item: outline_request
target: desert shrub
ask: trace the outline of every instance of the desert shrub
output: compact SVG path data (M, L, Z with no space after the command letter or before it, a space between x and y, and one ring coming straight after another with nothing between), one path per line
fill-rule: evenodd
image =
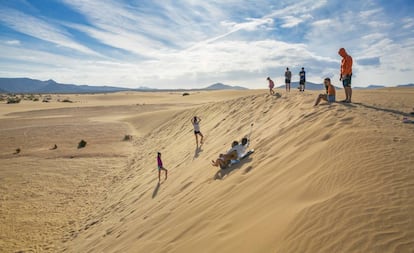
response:
M81 140L78 144L78 149L83 148L86 146L87 142L85 140Z
M181 95L183 96L189 96L190 94L186 92Z
M16 97L8 97L7 100L7 104L20 103L21 99L22 98Z
M133 136L131 135L125 135L123 139L123 141L131 141L133 138Z
M37 97L32 100L34 101L39 101L39 97L38 99Z
M51 102L47 99L43 99L42 102L44 103L48 103Z
M65 99L64 99L60 102L68 103L72 103L74 102L67 98Z

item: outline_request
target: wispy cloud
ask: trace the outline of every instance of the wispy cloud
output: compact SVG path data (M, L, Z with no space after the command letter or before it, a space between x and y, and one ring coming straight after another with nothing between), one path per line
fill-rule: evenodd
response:
M8 40L4 42L5 44L10 45L21 45L21 42L18 40Z
M8 26L13 29L21 33L46 41L51 42L57 45L76 50L83 53L89 54L98 55L97 53L81 44L71 39L69 34L65 31L47 22L35 17L28 15L16 10L8 8L0 8L0 20Z

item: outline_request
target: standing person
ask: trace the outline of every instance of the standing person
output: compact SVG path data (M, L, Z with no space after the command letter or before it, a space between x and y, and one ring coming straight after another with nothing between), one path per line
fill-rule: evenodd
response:
M316 106L321 102L319 101L324 100L328 102L328 103L332 103L335 102L336 98L335 99L336 93L334 85L332 85L330 78L325 78L324 81L326 92L326 94L320 94L317 99L314 106Z
M300 79L299 84L299 88L301 92L304 92L305 90L306 77L306 73L304 69L304 67L302 67L301 71L299 73Z
M194 129L195 139L196 137L196 144L198 148L198 136L199 134L201 138L200 143L202 146L204 137L200 130L200 125L201 119L199 117L195 116L194 116L191 121L193 125Z
M287 66L285 73L285 79L286 91L289 92L290 92L291 78L292 74L288 67Z
M269 90L271 95L273 95L276 93L273 91L274 85L273 79L272 81L270 78L270 77L267 77L267 79L269 83Z
M159 183L161 180L161 170L164 170L165 172L165 181L167 178L168 170L163 167L163 164L161 158L161 154L159 151L157 157L158 169L158 173Z
M352 101L352 90L351 86L352 70L353 60L351 56L347 54L346 50L344 48L340 48L338 52L338 54L342 57L341 64L340 81L342 81L343 85L345 91L346 99L340 102L351 103Z

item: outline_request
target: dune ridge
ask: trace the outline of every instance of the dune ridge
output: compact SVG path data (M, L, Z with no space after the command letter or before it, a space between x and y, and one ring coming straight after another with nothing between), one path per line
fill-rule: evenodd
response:
M412 89L390 91L389 98L401 98L398 104L377 99L385 96L382 90L369 97L355 97L360 103L350 105L338 104L309 108L315 97L315 93L277 97L266 95L252 95L178 110L163 123L157 122L146 128L149 132L134 141L134 151L124 177L117 183L109 196L84 227L74 233L63 250L70 252L362 252L411 252L414 248L414 204L413 137L413 126L401 123L402 110L409 107L414 94ZM210 161L229 148L231 142L250 132L250 123L254 123L251 146L257 150L249 159L223 173L209 165ZM206 135L206 142L200 150L196 150L189 119L198 114L202 119L202 130ZM165 165L170 172L168 181L157 184L155 156L157 151L162 152ZM139 119L124 119L132 125L139 125ZM151 116L147 116L145 123L151 124ZM160 114L155 112L152 117L159 119Z

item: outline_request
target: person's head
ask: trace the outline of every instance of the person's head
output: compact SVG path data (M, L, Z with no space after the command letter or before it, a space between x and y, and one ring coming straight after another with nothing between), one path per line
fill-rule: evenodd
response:
M270 77L267 77L267 80L271 80Z
M344 49L346 48L340 48L338 52L339 55L343 57L345 57L347 54L346 50Z
M194 116L193 120L196 124L198 121L198 120L197 116Z
M328 77L324 79L324 83L326 87L327 86L331 85L331 82L330 77L329 79Z
M304 67L301 68L303 72L304 68Z
M157 154L158 157L161 157L161 153L159 151Z
M233 141L232 146L233 147L237 146L239 144L238 141Z
M289 69L287 66L286 70L288 71Z
M248 142L248 140L245 136L243 139L242 137L241 143L243 146L247 144Z

